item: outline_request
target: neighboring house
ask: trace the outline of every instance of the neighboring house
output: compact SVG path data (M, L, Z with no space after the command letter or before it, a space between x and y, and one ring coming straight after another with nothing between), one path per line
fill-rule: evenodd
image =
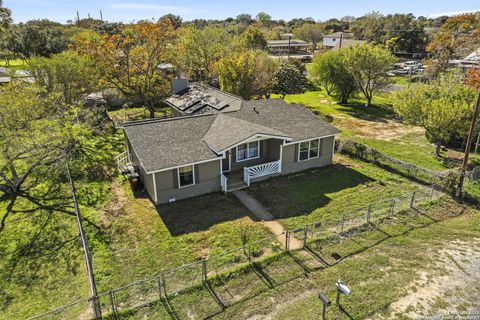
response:
M323 37L323 46L330 49L339 50L343 48L347 48L353 46L366 44L366 41L360 40L355 40L353 33L343 32L336 32L332 34Z
M353 33L343 32L336 32L331 34L323 36L323 45L324 47L333 48L340 42L346 40L353 40L354 36Z
M201 114L222 112L237 111L240 109L243 99L234 95L220 91L220 90L207 85L195 83L188 83L187 79L182 78L172 79L172 96L171 96L163 101L171 108L173 116L196 115Z
M463 59L459 60L450 60L449 62L452 66L460 68L466 70L472 68L479 68L480 60L480 47L479 47Z
M8 69L6 68L0 67L0 85L9 83L10 81L11 83L11 78L8 72Z
M333 158L335 137L340 131L302 106L289 104L280 99L243 101L237 111L211 113L163 119L148 120L125 123L118 127L124 129L127 150L117 157L119 167L125 173L129 172L140 177L147 193L155 204L161 204L213 192L226 192L249 186L253 182L277 175L293 173L330 164Z
M313 44L307 42L302 40L293 39L287 40L269 40L267 43L267 47L270 55L281 56L290 54L294 55L303 54L310 54L310 52L313 48Z

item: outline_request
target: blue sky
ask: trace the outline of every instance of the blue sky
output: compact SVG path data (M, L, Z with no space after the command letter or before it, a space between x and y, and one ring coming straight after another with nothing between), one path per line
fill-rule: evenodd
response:
M168 0L164 1L154 0L30 0L4 0L4 5L12 9L15 22L21 22L33 19L47 18L55 21L64 22L70 19L75 19L77 9L82 19L89 14L98 19L100 10L102 10L104 19L110 21L121 21L128 22L142 19L157 18L166 13L173 13L181 16L186 20L197 18L213 19L218 18L234 17L241 13L248 13L254 15L261 11L267 12L275 19L283 19L287 20L296 17L312 17L317 20L325 20L331 17L339 18L346 15L360 16L371 11L379 11L386 14L391 13L410 13L433 17L444 14L453 14L471 11L480 11L480 1L462 0L346 0L339 1L301 0L242 0L238 1L218 0L205 1L197 0Z

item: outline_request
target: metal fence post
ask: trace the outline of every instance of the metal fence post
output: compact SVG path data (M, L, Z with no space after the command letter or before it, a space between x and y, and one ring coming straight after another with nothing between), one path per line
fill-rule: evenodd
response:
M416 193L416 191L413 191L410 202L410 206L409 206L411 210L414 206L414 202Z
M395 206L395 199L392 199L391 204L390 211L390 215L393 215L394 214Z
M304 229L304 235L303 244L303 248L305 248L307 244L308 232L308 225L306 225Z
M371 215L371 206L373 205L369 204L367 208L367 223L370 223Z
M205 283L207 280L207 260L204 258L202 258L202 283Z
M114 292L111 289L109 292L109 298L111 306L111 311L114 318L115 319L117 319L118 318L116 305L115 302Z
M343 233L344 229L344 224L345 212L343 212L342 215L341 229L341 233Z
M289 251L289 242L290 232L287 230L285 233L285 250L288 251Z
M161 300L164 299L166 299L167 295L166 291L165 280L162 275L163 274L159 274L157 277L157 279L159 290L159 296Z

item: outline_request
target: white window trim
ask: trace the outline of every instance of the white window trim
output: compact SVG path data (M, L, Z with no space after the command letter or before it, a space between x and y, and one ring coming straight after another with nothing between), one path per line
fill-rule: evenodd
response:
M177 171L177 175L178 185L179 189L184 188L190 187L195 185L196 184L195 173L195 165L184 165L186 166L178 167L176 171ZM180 178L180 168L186 167L190 166L192 167L192 173L193 183L188 185L182 186L181 187Z
M321 154L320 155L321 145L321 138L317 138L319 139L314 139L308 140L308 144L309 144L308 149L308 155L307 159L300 159L300 154L301 146L300 148L301 143L303 143L307 142L307 141L303 141L298 143L298 151L297 158L298 162L302 162L311 160L312 159L319 158ZM311 142L313 141L318 141L317 154L318 155L314 157L310 157L311 146Z
M260 158L260 146L261 144L259 140L255 140L257 141L252 141L244 143L241 143L247 145L247 158L245 159L239 159L238 156L239 155L238 148L238 147L242 144L236 146L236 163L248 161ZM250 143L254 143L252 142L256 142L258 147L256 148L258 149L257 156L255 157L250 158L248 157L250 148L249 145Z

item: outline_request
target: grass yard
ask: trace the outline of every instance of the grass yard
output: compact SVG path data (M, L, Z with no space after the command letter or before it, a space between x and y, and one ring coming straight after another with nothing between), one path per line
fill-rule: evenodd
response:
M142 107L134 107L130 108L121 108L114 110L107 111L110 117L115 123L120 123L137 120L149 119L149 113L147 109ZM170 115L167 110L155 110L155 118L162 118Z
M295 228L327 218L337 217L341 214L351 212L358 208L365 207L369 204L390 198L398 197L421 186L407 179L384 170L372 164L353 160L339 155L334 165L297 174L269 179L263 183L253 184L250 189L250 193L267 207L276 218L288 228Z
M7 61L0 59L0 67L15 68L19 68L24 66L25 65L25 61L22 59L16 59L10 60L8 64L7 65Z
M457 165L461 160L463 156L461 152L450 149L446 152L442 152L442 158L434 157L434 148L427 140L423 129L400 122L396 117L391 106L390 93L382 92L374 96L373 105L369 107L364 106L365 101L359 98L355 99L348 105L341 105L335 102L323 89L315 88L315 90L296 95L286 95L285 100L291 103L301 103L314 112L317 112L333 119L333 124L343 131L339 138L354 138L385 153L403 160L434 170L445 170ZM480 155L472 154L472 161L480 164Z
M155 207L143 194L134 198L125 181L117 181L113 187L113 198L109 207L100 214L99 218L102 223L102 228L106 242L96 242L94 250L95 270L100 291L106 291L113 287L124 285L131 281L179 266L212 255L242 246L239 230L240 226L247 227L253 240L271 236L270 232L259 224L255 224L249 215L249 211L231 194L227 195L216 193L178 202L174 204Z
M416 218L410 218L398 224L384 225L339 244L343 252L358 252L328 268L311 273L308 277L298 278L229 308L223 313L213 317L213 319L231 319L264 318L280 320L301 319L318 319L322 309L318 294L323 291L333 302L327 313L327 319L416 319L420 316L432 315L440 313L473 311L480 306L477 298L480 293L480 274L476 267L480 260L479 240L480 230L480 215L478 211L452 202L445 207L434 206ZM340 312L335 302L335 282L340 278L352 289L352 296L340 298L345 312ZM373 237L380 239L374 244L368 244ZM454 216L463 212L462 215L444 220L449 216Z

